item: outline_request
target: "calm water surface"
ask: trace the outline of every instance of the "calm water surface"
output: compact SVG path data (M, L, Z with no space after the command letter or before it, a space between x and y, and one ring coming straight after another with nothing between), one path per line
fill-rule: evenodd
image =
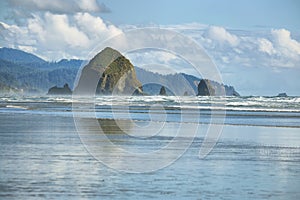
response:
M210 154L204 159L199 159L198 155L207 127L205 123L201 124L196 137L187 152L174 163L160 170L148 173L134 174L119 172L106 166L90 155L83 145L75 128L69 105L58 106L54 103L48 103L35 110L24 110L24 106L31 107L34 103L22 102L13 103L3 99L0 116L0 199L33 199L37 198L60 199L74 198L79 199L176 199L300 199L300 130L297 126L297 113L292 113L294 121L291 127L285 125L280 127L265 125L268 121L260 121L263 125L252 124L246 120L242 121L242 125L225 125L220 139ZM108 136L112 141L129 149L145 150L167 144L172 137L168 137L178 128L173 120L166 123L165 136L156 135L142 142L133 138L129 140L120 131ZM110 126L109 130L117 130L104 120L102 126ZM53 108L60 110L49 114L47 110L53 110ZM281 116L280 123L284 123L285 118ZM118 161L118 156L112 158Z

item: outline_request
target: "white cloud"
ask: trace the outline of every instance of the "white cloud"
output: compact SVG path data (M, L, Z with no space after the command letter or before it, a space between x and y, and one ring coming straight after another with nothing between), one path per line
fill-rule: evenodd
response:
M215 41L216 41L221 44L227 43L231 45L232 46L237 46L239 43L239 38L235 35L228 32L225 28L217 26L212 26L208 28L207 33L207 37L212 40Z
M32 18L28 18L26 22L23 26L11 25L7 23L0 22L0 36L1 42L0 46L6 46L10 47L30 50L30 51L50 60L57 60L64 57L69 58L81 58L85 59L89 52L93 49L102 41L114 35L121 33L121 29L111 24L107 23L100 18L85 12L66 15L47 12L43 14L39 13L32 14ZM289 30L281 29L277 29L260 31L228 30L222 27L190 24L176 26L172 25L169 27L165 25L163 28L173 29L199 42L204 48L217 65L223 68L227 66L250 67L268 67L273 69L286 67L291 68L300 68L300 47L299 38L294 38ZM150 54L142 54L142 57L136 57L137 65L145 63L158 63L175 66L179 69L181 64L173 55L167 53L159 54L153 52ZM130 29L137 28L131 24ZM129 26L125 26L126 31Z
M177 26L173 25L168 26L168 25L161 26L161 28L165 28L177 31L193 39L203 46L206 51L220 69L233 66L242 68L245 67L264 67L276 70L279 68L300 68L300 56L298 53L299 42L294 38L292 38L289 31L277 30L250 31L248 30L226 30L225 28L216 26L207 26L200 24L182 24ZM156 55L152 53L151 56L144 54L137 59L135 59L139 65L145 63L161 63L175 67L176 63L176 59L170 59L169 61L165 55ZM131 26L124 26L123 29L143 28L143 26L129 25Z
M256 31L233 30L229 31L222 27L209 27L205 30L191 30L187 29L185 30L181 29L180 31L184 34L193 38L201 44L218 66L223 66L255 67L259 66L273 68L274 71L277 68L300 68L300 44L296 39L291 37L290 31L283 29L256 32Z
M115 35L121 33L120 29L119 29L113 25L109 25L105 24L103 20L99 17L95 17L87 13L79 13L75 15L74 18L76 21L76 23L81 30L86 30L86 33L90 39L96 38L100 35L102 35L103 38L107 38L113 35Z
M19 49L26 52L30 53L34 53L37 49L35 47L31 46L25 46L19 45L18 48Z
M86 11L93 12L99 11L101 10L99 5L98 4L96 0L80 0L82 1L78 1L79 8L81 8L81 9Z
M93 16L87 13L79 13L72 15L58 14L54 14L47 12L41 15L34 14L32 18L29 18L24 26L9 25L5 23L1 22L0 27L2 37L1 46L6 46L14 48L20 48L25 49L25 47L30 50L30 46L35 48L31 48L33 52L49 60L57 60L64 57L71 58L79 58L86 59L87 54L97 45L109 37L123 32L114 25L107 24L99 17Z
M47 11L58 14L62 14L82 12L109 12L109 10L104 4L100 4L95 0L63 0L65 1L59 0L6 0L7 4L13 9L18 11L19 12L30 12L43 11Z
M192 74L197 74L194 68L188 63L184 60L178 56L169 52L161 50L153 49L154 50L146 49L128 53L128 54L124 55L130 59L130 60L134 65L144 69L163 74L172 74L181 72L185 72L185 73L189 72Z
M50 13L45 13L44 17L42 18L37 17L29 20L28 27L29 33L35 34L38 39L39 39L38 43L41 45L47 46L58 51L61 46L60 44L64 44L71 48L78 47L86 48L89 44L89 40L85 33L80 30L75 26L70 24L68 15L54 15Z
M274 48L272 43L267 39L263 38L259 38L258 41L258 45L259 51L266 53L270 55L272 55L276 53L275 49Z
M181 30L192 30L190 31L196 30L200 30L207 29L208 25L207 24L191 23L184 23L186 24L182 24L166 25L162 25L159 27L163 28L172 29L176 31Z
M125 55L128 56L133 63L134 64L138 66L145 64L155 64L166 65L170 65L170 63L178 62L180 59L175 55L168 52L163 51L151 50L143 50L135 52Z
M276 29L271 31L272 37L273 35L275 45L280 49L283 54L287 56L291 55L295 56L294 54L298 55L299 57L300 53L300 43L295 40L291 38L291 32L285 29Z

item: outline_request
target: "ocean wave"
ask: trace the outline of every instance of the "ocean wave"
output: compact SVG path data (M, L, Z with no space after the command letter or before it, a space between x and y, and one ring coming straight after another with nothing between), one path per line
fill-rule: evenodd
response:
M6 105L6 108L19 109L26 110L29 108L25 106L13 105Z
M32 103L50 103L65 104L88 103L92 105L99 106L147 106L160 105L164 107L194 109L213 109L237 111L250 111L283 112L300 112L300 97L224 97L196 96L177 97L179 96L107 96L85 97L72 98L72 96L27 96L15 96L11 97L0 97L0 104L4 105L11 105L23 103L23 104Z

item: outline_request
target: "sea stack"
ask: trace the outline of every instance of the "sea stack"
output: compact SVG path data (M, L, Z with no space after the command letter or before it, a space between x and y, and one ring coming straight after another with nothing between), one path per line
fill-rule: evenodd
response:
M49 89L47 94L50 95L71 95L72 93L72 91L67 83L61 88L56 86L55 86Z
M285 93L280 93L276 96L279 97L287 97L289 96Z
M166 95L166 90L164 86L162 86L160 90L159 95L166 96L167 94Z
M136 73L134 67L128 59L123 56L120 52L109 47L107 47L96 55L83 69L77 86L75 89L75 94L96 94L109 95L113 94L120 95L138 95L143 94L142 85L136 77Z

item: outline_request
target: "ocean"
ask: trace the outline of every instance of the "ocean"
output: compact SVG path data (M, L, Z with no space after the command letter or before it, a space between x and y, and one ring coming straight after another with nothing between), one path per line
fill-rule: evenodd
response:
M300 97L200 97L188 96L184 97L164 96L100 96L96 97L48 96L0 96L0 199L34 199L38 198L61 199L77 198L82 199L249 199L300 199Z

